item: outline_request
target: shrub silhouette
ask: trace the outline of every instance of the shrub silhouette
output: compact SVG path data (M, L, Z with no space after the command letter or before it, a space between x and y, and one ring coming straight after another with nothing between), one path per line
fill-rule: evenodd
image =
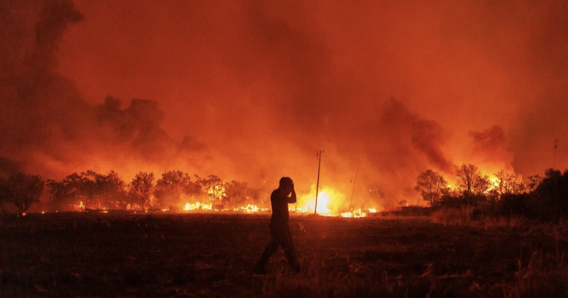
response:
M542 180L530 195L530 199L527 208L534 210L536 217L542 221L551 221L558 222L560 218L568 216L568 169L563 172L562 174L560 170L551 169L545 170L545 176Z

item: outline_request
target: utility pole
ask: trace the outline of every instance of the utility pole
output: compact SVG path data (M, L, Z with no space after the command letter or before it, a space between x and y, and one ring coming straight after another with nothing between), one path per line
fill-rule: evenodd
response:
M320 150L316 152L316 153L319 159L318 166L318 171L316 189L316 195L315 202L314 215L318 214L317 213L318 194L319 190L319 179L320 175L321 159L321 154L325 151Z

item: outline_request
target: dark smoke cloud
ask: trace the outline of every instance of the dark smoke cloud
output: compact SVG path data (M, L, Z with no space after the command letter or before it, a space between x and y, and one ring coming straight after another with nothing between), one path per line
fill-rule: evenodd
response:
M456 166L445 156L444 151L448 136L442 127L434 121L426 119L415 113L411 112L403 102L395 99L391 99L378 103L374 114L365 125L354 129L352 133L355 137L343 148L357 144L363 151L346 151L344 156L356 161L357 155L366 154L369 170L365 171L362 178L365 184L374 185L387 199L392 204L415 196L413 187L419 174L426 169L429 168L447 175L454 175ZM339 144L342 140L336 140Z
M53 178L88 169L104 171L116 168L130 172L135 170L128 163L145 164L140 170L146 167L153 167L161 170L174 165L180 148L188 148L187 140L183 143L173 141L161 127L164 115L156 101L133 99L128 107L121 109L121 100L108 96L102 104L89 104L82 98L73 82L56 72L59 56L59 43L68 26L81 21L83 17L71 1L48 1L13 1L3 2L2 37L9 42L2 44L1 52L3 57L2 80L1 138L0 153L2 172L9 173L18 170L34 172Z
M499 169L508 170L508 171L512 170L511 164L512 162L512 157L508 147L506 136L504 130L499 125L495 125L487 129L477 132L471 131L469 134L473 141L472 155L476 156L476 161L486 165L488 164L495 166Z
M374 143L379 146L375 150L391 157L381 156L377 162L383 163L377 168L387 168L393 171L398 171L402 169L404 173L410 168L421 168L430 165L438 170L450 173L452 173L455 167L451 162L447 160L442 151L442 146L444 145L446 137L444 131L439 124L431 120L423 119L418 115L409 111L407 107L401 102L395 99L390 99L382 104L377 110L377 119L370 123L371 126L367 134L380 141Z
M0 47L3 64L1 78L1 96L0 119L1 155L5 158L17 163L24 163L26 159L32 158L32 152L38 149L49 154L64 154L57 151L58 141L53 139L55 134L64 138L72 138L78 134L82 127L78 115L83 114L87 106L81 99L70 81L53 72L53 68L56 64L56 45L68 24L79 21L82 15L74 9L72 2L58 1L47 1L41 4L37 4L30 1L4 1L2 9L2 40L6 41Z
M121 101L108 95L105 99L104 104L96 107L96 116L97 124L102 127L107 126L109 131L104 131L108 142L113 143L127 142L134 151L142 154L143 156L152 157L153 154L166 152L168 145L174 146L174 143L160 127L162 121L164 116L156 101L137 99L132 100L129 106L123 110L120 109Z
M21 171L21 165L18 164L11 160L0 157L0 177L6 177L13 173L18 172L16 171Z

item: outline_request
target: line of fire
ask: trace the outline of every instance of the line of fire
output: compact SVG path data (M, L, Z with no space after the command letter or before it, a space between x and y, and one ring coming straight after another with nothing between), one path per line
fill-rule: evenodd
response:
M268 186L263 189L252 187L245 182L235 181L225 181L215 174L204 178L197 175L192 176L179 170L173 170L161 174L161 178L156 179L154 173L138 172L128 184L124 182L117 172L111 171L107 174L101 174L91 171L71 174L60 181L48 180L46 184L39 176L19 173L1 181L3 195L11 204L3 204L2 209L4 213L11 208L24 215L28 212L62 211L91 212L106 212L120 210L140 213L159 212L184 213L199 212L270 213L268 197L270 190ZM525 183L521 176L501 170L489 176L482 174L475 165L462 165L453 179L447 181L444 176L431 170L426 170L418 176L414 190L419 198L414 202L402 199L395 208L383 208L376 206L370 198L380 196L380 190L357 187L357 177L352 181L350 193L325 185L320 185L321 151L318 151L318 178L311 186L310 192L298 194L298 204L290 204L290 213L302 215L315 214L323 216L339 216L349 218L356 218L374 216L381 214L412 210L419 213L424 209L437 206L450 206L454 204L470 207L474 207L486 201L496 201L504 195L525 193L533 189L538 182L539 177L531 177L532 184ZM364 204L353 204L353 196L363 197L363 202L371 202ZM31 208L33 203L40 203L40 197L45 198L49 199L43 199L39 207Z

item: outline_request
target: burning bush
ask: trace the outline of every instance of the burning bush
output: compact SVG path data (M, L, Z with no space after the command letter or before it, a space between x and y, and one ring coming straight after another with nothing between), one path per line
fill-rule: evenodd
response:
M155 186L154 183L154 174L152 173L139 172L133 179L129 185L128 195L129 201L131 208L135 208L135 206L142 207L144 209L148 209L152 202L153 195Z
M74 173L66 177L60 182L53 180L48 180L48 185L51 196L52 203L58 208L68 204L72 206L84 206L95 209L105 208L116 209L124 209L127 205L127 198L125 190L125 184L115 171L111 171L106 175L89 170L80 174Z
M157 181L155 192L156 201L157 205L162 207L175 206L181 207L183 202L182 197L198 196L201 195L201 189L198 183L191 181L189 174L177 170L175 171L169 171L162 174L162 178Z

